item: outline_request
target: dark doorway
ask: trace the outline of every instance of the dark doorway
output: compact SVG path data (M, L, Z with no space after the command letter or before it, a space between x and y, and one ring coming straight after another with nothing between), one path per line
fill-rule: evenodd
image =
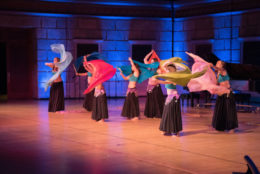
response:
M7 98L7 71L6 54L6 44L2 42L0 42L0 100L6 100Z
M5 85L8 99L32 99L34 92L33 90L37 91L37 87L35 87L37 74L35 73L35 69L37 68L35 52L35 45L34 34L35 34L33 29L27 29L5 28L0 28L0 42L5 44L1 44L1 49L5 49L6 51L5 53L1 53L1 58L6 57L5 61L6 69L4 70L1 69L1 79L3 75L6 77L6 81ZM5 64L1 62L1 67ZM2 79L1 82L2 85Z
M133 45L132 46L132 56L133 60L136 60L140 62L143 62L144 57L152 50L152 45L148 44L135 44Z
M98 46L98 44L77 44L77 57L84 56L84 55L89 54L93 52L97 52L99 51Z

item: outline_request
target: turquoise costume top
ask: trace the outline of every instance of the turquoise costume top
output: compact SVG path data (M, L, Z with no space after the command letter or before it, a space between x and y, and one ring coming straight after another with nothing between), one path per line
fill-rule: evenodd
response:
M138 79L138 77L135 77L133 73L129 78L129 81L134 81L135 83Z
M176 89L176 85L172 84L165 84L165 88L170 89Z
M92 77L92 74L89 72L87 72L88 77Z
M227 74L224 76L223 77L220 73L218 77L218 82L220 83L225 81L229 81L230 79L228 74Z

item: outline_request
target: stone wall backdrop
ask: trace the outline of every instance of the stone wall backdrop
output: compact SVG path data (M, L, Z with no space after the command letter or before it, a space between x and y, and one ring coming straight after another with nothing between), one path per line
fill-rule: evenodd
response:
M53 61L53 58L60 55L51 52L50 45L54 43L61 43L65 45L67 51L71 51L75 60L76 56L76 43L93 43L97 42L100 46L100 51L114 67L129 64L128 57L131 57L131 41L144 41L154 44L154 48L160 57L164 59L171 57L171 20L153 20L149 19L145 20L131 19L105 19L85 17L52 17L38 16L16 15L0 15L1 22L0 27L13 28L32 28L36 30L36 34L35 39L37 44L36 48L37 56L37 68L36 66L37 82L38 91L34 98L49 98L49 91L44 92L44 83L52 76L51 69L43 64L45 63ZM74 72L72 65L61 75L64 81L65 93L66 98L79 98L83 97L83 92L87 85L86 77L79 77L73 78ZM117 74L109 81L104 84L107 91L107 95L113 97L124 96L127 88L127 81L124 81L117 71ZM145 90L140 90L140 95L146 95ZM142 89L143 85L138 86Z
M214 54L224 61L236 63L242 63L242 47L245 40L259 41L260 31L260 10L249 10L229 12L216 12L211 14L189 15L190 14L183 15L182 10L176 11L176 17L174 23L174 29L173 33L169 7L167 10L154 13L154 16L145 16L145 10L142 17L138 17L138 13L128 15L133 17L121 16L115 16L73 15L67 14L61 15L42 13L0 13L0 28L29 28L34 30L34 40L37 45L33 48L36 53L34 59L38 64L33 66L33 71L36 78L33 78L35 84L34 91L34 98L49 98L49 90L44 93L44 84L52 75L50 68L44 66L44 62L51 62L55 56L59 56L50 50L50 45L54 43L61 43L65 45L67 51L70 51L75 59L76 57L76 43L95 43L99 44L100 52L106 57L113 66L128 65L128 57L131 56L131 44L138 43L147 43L151 44L161 59L166 59L172 57L172 32L174 40L174 55L191 62L184 51L190 51L195 53L197 45L210 45ZM87 82L85 77L74 77L74 71L72 65L61 75L64 81L65 93L66 98L82 98L84 89L86 88ZM113 78L104 84L107 92L107 95L111 97L120 97L124 96L127 88L127 82L122 79L118 72ZM140 96L146 95L146 81L138 87ZM120 10L119 13L124 13Z

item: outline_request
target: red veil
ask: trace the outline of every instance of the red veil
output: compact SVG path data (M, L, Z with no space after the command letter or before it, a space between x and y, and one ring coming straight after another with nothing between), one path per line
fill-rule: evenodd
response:
M157 52L153 51L151 56L150 57L148 61L150 65L152 60L153 59L157 59L159 63L161 61L159 57L156 53Z

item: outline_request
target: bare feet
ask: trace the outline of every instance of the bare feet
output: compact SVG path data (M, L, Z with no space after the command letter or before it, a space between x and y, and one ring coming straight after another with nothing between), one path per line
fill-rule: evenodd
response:
M176 135L178 137L180 137L180 132L177 132Z
M235 129L233 129L229 131L230 134L234 134L235 133Z
M214 128L210 126L209 128L209 132L212 133L218 133L220 131L218 131Z
M130 120L134 121L139 120L139 118L137 117L135 117Z
M100 123L103 123L104 121L104 119L102 119L96 122Z

